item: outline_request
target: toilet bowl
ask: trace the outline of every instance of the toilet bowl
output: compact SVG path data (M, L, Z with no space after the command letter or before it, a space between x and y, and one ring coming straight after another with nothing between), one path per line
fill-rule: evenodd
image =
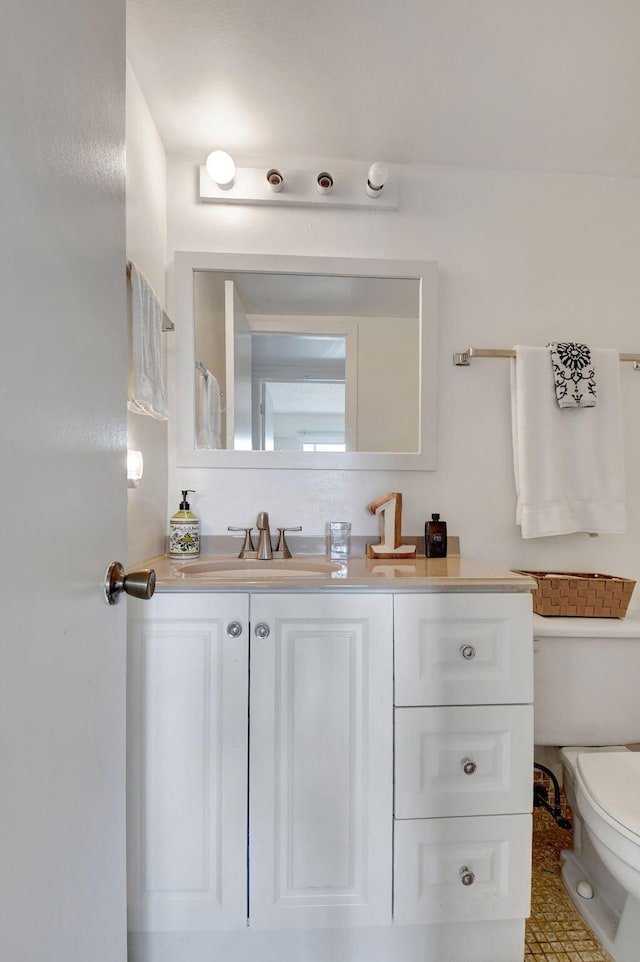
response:
M534 615L534 739L537 746L562 746L560 754L565 792L574 817L573 848L562 852L562 876L565 888L583 917L616 962L640 962L640 752L630 751L624 745L640 742L640 698L636 695L640 679L640 618L636 615L616 622L602 619L543 619Z
M640 957L640 753L614 748L565 748L561 750L565 791L574 816L574 847L562 853L562 876L566 889L579 910L616 962L637 962ZM583 897L586 890L592 898Z

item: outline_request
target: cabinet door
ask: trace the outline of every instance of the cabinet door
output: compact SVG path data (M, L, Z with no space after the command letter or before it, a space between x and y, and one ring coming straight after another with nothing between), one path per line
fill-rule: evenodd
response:
M531 594L454 593L397 595L395 601L395 665L396 705L408 706L427 705L458 705L531 703L533 699L533 652Z
M390 595L328 594L275 594L251 596L250 831L250 925L263 928L332 927L390 923L391 919L392 840L392 604ZM268 627L269 637L258 638L260 624Z
M246 851L247 804L248 595L239 594L158 594L149 602L129 602L128 767L129 931L192 931L246 926L247 910Z

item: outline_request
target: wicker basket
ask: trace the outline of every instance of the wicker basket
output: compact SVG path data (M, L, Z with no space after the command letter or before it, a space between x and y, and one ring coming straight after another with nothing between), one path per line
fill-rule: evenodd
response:
M520 571L519 573L533 577L537 582L537 587L533 592L533 611L543 616L624 618L636 581L600 573L564 572L550 573L542 571Z

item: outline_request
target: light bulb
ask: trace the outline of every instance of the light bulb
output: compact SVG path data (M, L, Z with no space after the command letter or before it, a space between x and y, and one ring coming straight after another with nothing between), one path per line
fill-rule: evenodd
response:
M127 452L127 478L129 487L136 487L143 476L143 456L141 452L129 449Z
M388 179L389 175L388 167L384 164L379 162L375 162L369 167L366 189L366 193L370 196L377 196Z
M235 171L235 164L231 156L223 150L215 150L208 155L206 162L206 167L209 177L222 189L228 189L233 186Z

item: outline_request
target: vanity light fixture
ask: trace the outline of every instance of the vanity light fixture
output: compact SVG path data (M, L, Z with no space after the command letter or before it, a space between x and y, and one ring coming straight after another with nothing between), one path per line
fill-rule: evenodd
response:
M367 183L365 189L368 196L373 197L378 197L389 177L389 171L387 166L380 162L374 162L370 167L368 171Z
M127 475L128 487L137 487L143 475L143 457L142 452L135 450L127 450Z
M387 166L379 162L363 166L354 162L336 163L332 171L312 169L287 169L286 178L281 169L275 167L236 167L229 155L222 151L216 150L209 154L205 164L200 165L200 181L199 196L201 202L231 205L277 205L286 206L365 209L380 211L398 209L399 189L397 177L390 177ZM220 169L217 164L220 158L225 160Z
M208 155L206 162L206 167L209 177L216 183L218 187L224 190L228 190L233 186L236 168L235 163L232 158L227 152L220 150L215 150Z

